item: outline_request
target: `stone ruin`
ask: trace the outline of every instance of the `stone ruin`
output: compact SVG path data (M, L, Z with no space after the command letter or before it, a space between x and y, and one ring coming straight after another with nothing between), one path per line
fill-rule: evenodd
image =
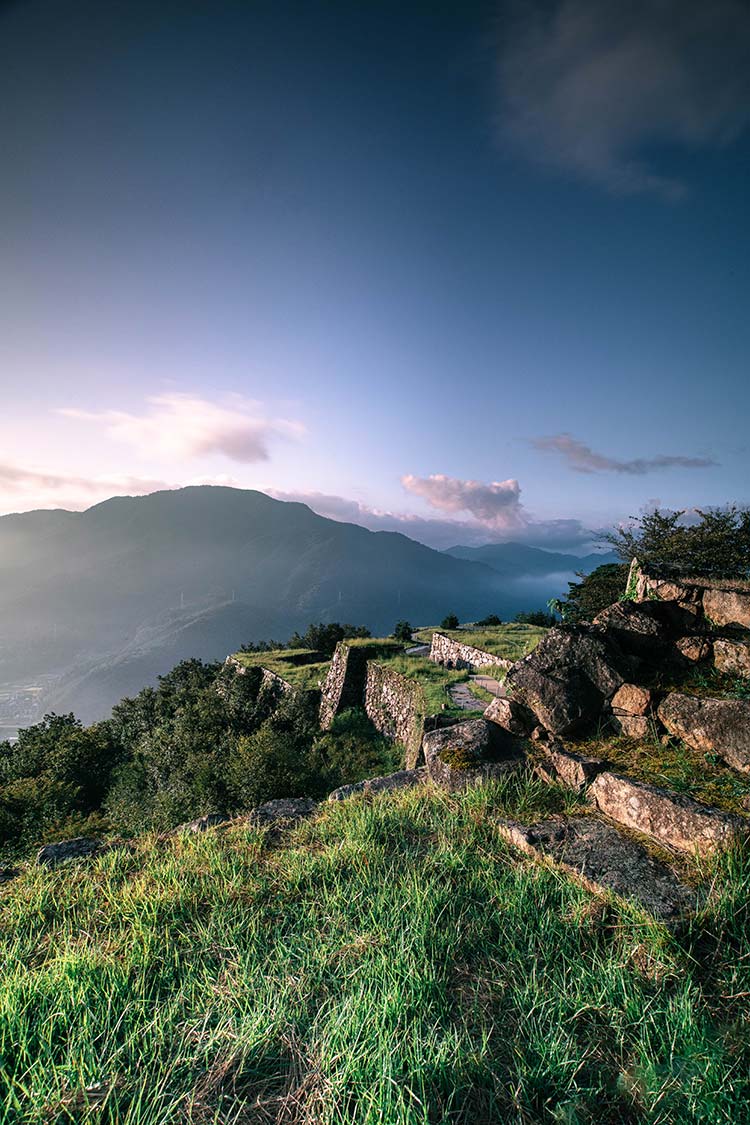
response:
M646 573L634 560L624 599L605 609L590 624L558 626L550 630L535 649L508 669L505 682L510 697L494 699L481 717L426 732L414 683L376 661L383 648L339 644L322 692L320 718L325 728L341 710L364 704L376 727L406 745L406 768L389 777L369 779L334 791L328 801L392 791L429 783L452 790L531 767L542 781L569 787L582 797L590 810L586 815L552 817L532 825L497 819L498 834L520 851L573 873L594 891L610 891L632 899L665 922L673 924L696 907L696 889L682 880L669 856L705 855L727 847L745 845L750 835L750 819L609 768L608 763L576 751L576 740L603 729L638 739L678 739L696 750L711 754L739 774L750 774L750 700L720 698L655 687L654 669L678 679L692 668L704 668L750 679L750 583L717 583L699 578L668 579ZM258 826L291 825L316 811L316 802L304 798L270 803L248 816ZM101 841L77 840L43 848L37 862L52 866L70 857L99 852ZM205 831L224 819L207 816L176 831ZM470 655L453 651L449 659L474 662ZM437 643L442 663L446 656L445 638Z

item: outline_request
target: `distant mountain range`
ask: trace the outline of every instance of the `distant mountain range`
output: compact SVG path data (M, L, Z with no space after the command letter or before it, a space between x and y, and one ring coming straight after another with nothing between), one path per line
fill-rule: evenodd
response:
M534 609L566 588L560 574L591 566L590 561L512 544L438 552L397 533L374 531L320 517L303 504L277 501L260 492L217 487L194 487L131 498L113 498L84 512L42 511L0 517L0 685L55 677L55 686L45 688L44 709L72 710L87 721L104 715L121 696L135 692L183 658L219 659L245 642L273 638L283 640L312 621L341 621L367 625L374 633L389 633L398 618L430 624L452 611L466 621L494 612L506 619L522 609Z
M481 563L510 578L516 578L521 575L540 576L558 573L580 572L587 574L600 565L622 561L613 552L593 553L581 557L563 553L547 551L514 542L505 542L475 547L454 546L445 552L455 558Z

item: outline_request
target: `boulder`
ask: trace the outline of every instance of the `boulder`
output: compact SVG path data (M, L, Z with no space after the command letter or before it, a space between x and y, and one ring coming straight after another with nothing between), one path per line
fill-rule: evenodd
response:
M220 813L208 813L190 822L186 822L178 826L174 831L175 834L188 833L201 833L220 824L227 822L229 818Z
M676 654L679 659L688 663L699 663L710 659L713 651L713 644L708 637L694 634L680 637L675 643Z
M635 684L625 683L620 687L611 700L612 712L617 715L626 715L645 716L651 711L653 699L652 693L649 689Z
M0 868L0 885L13 880L21 874L21 869L17 867L4 866Z
M528 826L512 821L500 821L498 826L501 836L530 856L552 862L578 879L595 892L611 892L639 904L661 921L668 923L676 922L696 908L696 892L680 881L669 866L653 857L642 845L620 833L615 827L591 816L565 818L556 817Z
M423 739L423 749L427 774L434 783L446 788L459 788L489 778L499 776L517 768L525 762L524 744L496 725L481 718L458 723L450 727L426 733Z
M614 695L611 702L614 724L620 732L627 737L636 738L644 738L648 736L651 730L651 721L648 717L652 709L652 694L649 689L630 683L623 685Z
M699 586L646 574L641 567L637 559L632 559L627 586L628 593L633 595L636 601L642 603L655 599L675 603L683 610L696 618L700 615L702 590Z
M99 839L87 837L79 837L48 844L40 848L36 856L36 864L40 866L55 867L62 863L72 859L93 855L102 849L104 843Z
M638 604L631 601L613 603L594 618L594 624L615 638L620 648L625 652L640 658L652 659L656 651L661 653L668 641L669 631L667 626L651 608L655 603Z
M605 764L601 761L567 750L558 743L539 747L539 756L536 762L535 771L543 780L564 785L580 793L605 768Z
M545 728L558 735L573 733L598 719L608 702L624 681L623 672L629 663L619 650L591 628L563 626L553 628L530 654L513 665L506 675L506 685L516 700L531 709Z
M657 711L658 717L671 735L680 739L693 749L716 754L733 767L744 772L750 772L750 701L742 700L701 698L678 693L669 693L659 706Z
M739 640L719 639L714 642L713 648L715 665L718 670L725 673L750 678L750 640Z
M423 783L427 778L427 772L425 767L420 767L415 769L398 771L393 774L364 780L359 782L342 786L331 792L328 797L328 801L339 801L359 793L373 794L400 789L413 787Z
M649 737L653 732L653 721L646 716L620 715L618 716L613 716L613 723L616 729L622 736L633 739L644 739Z
M742 818L700 803L683 795L606 771L599 774L587 791L589 798L601 812L622 825L645 834L670 847L692 853L707 854L746 838L750 822Z
M704 591L703 598L703 607L705 615L717 626L737 626L750 629L750 591L726 590L709 588Z
M484 719L494 723L511 733L520 737L527 737L536 724L534 716L528 709L521 704L505 697L496 697L489 705L484 712Z
M282 798L266 802L252 810L248 815L247 820L249 825L260 828L284 826L291 826L299 821L312 815L318 807L318 803L314 799L302 797L303 798Z

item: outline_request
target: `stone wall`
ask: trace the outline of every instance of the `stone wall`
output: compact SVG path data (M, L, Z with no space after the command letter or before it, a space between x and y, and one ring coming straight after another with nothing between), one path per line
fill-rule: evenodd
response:
M432 634L432 640L429 659L450 668L475 670L477 668L490 665L507 670L512 666L513 661L496 656L473 646L460 642L439 631Z
M260 694L270 691L278 692L285 695L295 693L300 696L304 696L315 705L320 694L319 689L300 689L272 670L261 666L257 666L260 673L260 685L259 690ZM239 675L247 675L250 669L233 656L228 656L225 661L225 665L233 667Z
M665 577L646 573L635 558L631 565L627 588L627 594L637 602L653 600L674 601L695 614L696 620L705 618L715 626L732 626L750 630L750 582L714 580L698 577Z
M426 706L422 689L417 681L410 679L375 661L368 661L366 669L365 694L365 711L376 729L387 737L399 742L405 747L405 768L412 769L418 764L421 752Z
M383 645L351 645L345 640L338 643L322 690L320 709L320 724L323 729L329 729L336 715L348 709L364 706L367 669L367 662L385 650ZM399 652L400 646L394 643L393 650Z

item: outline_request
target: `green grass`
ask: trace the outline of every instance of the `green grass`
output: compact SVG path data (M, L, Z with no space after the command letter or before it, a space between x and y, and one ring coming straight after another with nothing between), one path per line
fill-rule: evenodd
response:
M634 739L616 736L571 743L570 749L594 758L606 760L616 771L639 780L685 794L700 802L740 814L748 815L750 808L744 802L750 802L750 776L741 774L726 766L714 755L695 750L676 740L663 745L657 739Z
M391 656L384 656L379 659L379 663L411 680L416 680L421 686L425 701L425 715L434 714L448 708L450 700L446 690L451 684L466 681L469 675L468 671L447 669L425 657L416 656L412 657L398 653Z
M513 623L489 628L463 628L456 630L443 630L436 628L421 629L415 633L415 639L424 643L430 643L433 633L438 631L462 643L476 647L493 655L514 661L521 658L531 652L548 630L542 627Z
M631 907L593 898L572 880L511 851L493 827L498 813L528 819L575 803L559 789L515 779L451 796L427 790L333 804L277 847L244 826L200 837L142 841L135 853L117 852L56 872L33 869L0 891L3 950L0 998L0 1112L3 1125L208 1125L247 1125L264 1122L328 1125L585 1125L747 1122L750 1066L746 1012L750 978L750 860L732 856L706 872L711 889L702 915L678 938Z
M371 637L369 638L359 638L347 639L345 642L348 647L359 648L403 648L404 644L392 637L379 638Z
M295 649L285 649L258 653L235 653L234 658L246 668L260 667L273 672L299 690L316 690L325 679L330 665L330 661L317 659L321 655L313 650ZM309 663L302 663L308 659Z

